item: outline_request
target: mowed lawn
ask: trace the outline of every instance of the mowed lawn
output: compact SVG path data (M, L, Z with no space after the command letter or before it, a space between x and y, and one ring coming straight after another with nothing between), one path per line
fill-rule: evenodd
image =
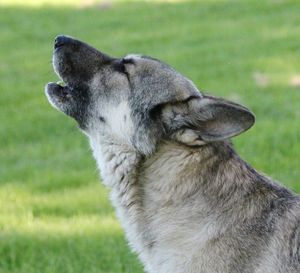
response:
M233 140L241 156L256 168L300 193L300 4L298 0L290 1L177 1L166 3L162 1L105 3L89 6L89 1L57 1L51 6L47 0L18 1L14 0L2 0L0 4L0 215L0 273L141 273L142 268L135 256L131 254L108 198L108 192L99 182L99 175L86 138L79 131L74 121L51 108L44 95L44 86L47 82L58 80L51 67L52 46L54 37L58 34L68 34L88 42L108 53L117 56L122 56L128 53L143 53L166 61L195 82L201 91L228 98L246 105L256 113L256 125L248 132Z

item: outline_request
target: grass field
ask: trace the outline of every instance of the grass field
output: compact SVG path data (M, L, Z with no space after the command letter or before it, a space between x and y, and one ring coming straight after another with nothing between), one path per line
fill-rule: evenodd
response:
M290 1L179 1L163 2L125 1L92 5L87 2L63 0L59 1L41 0L18 1L14 0L1 0L0 5L0 193L0 273L141 273L142 268L127 246L121 229L108 200L107 190L99 183L99 176L86 139L77 129L75 122L52 109L46 100L43 90L46 82L58 80L51 68L51 59L53 38L58 34L68 34L86 41L108 53L118 56L131 52L147 54L164 60L193 80L201 90L243 103L255 112L257 120L255 127L248 132L234 140L237 149L243 157L259 170L280 181L300 193L300 45L300 4L298 0Z

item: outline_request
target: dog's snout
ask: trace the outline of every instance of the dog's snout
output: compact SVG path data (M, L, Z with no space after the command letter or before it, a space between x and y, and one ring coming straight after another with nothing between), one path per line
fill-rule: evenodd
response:
M54 44L54 48L56 49L62 46L72 42L73 40L73 39L67 36L63 35L58 35L55 39Z

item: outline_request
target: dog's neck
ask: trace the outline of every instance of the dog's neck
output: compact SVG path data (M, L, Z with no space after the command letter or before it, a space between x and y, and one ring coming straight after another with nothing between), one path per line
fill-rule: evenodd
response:
M154 155L143 163L141 170L141 177L145 178L149 181L143 181L144 192L153 191L151 203L161 204L175 204L187 202L193 202L193 198L201 199L203 206L198 208L205 214L221 214L225 210L231 214L234 219L236 215L247 215L249 219L259 212L255 208L259 210L264 206L268 206L273 198L282 196L289 195L289 191L273 182L268 178L260 174L248 164L240 158L229 141L222 141L196 147L189 147L183 144L169 142L161 144ZM257 208L256 203L260 202L261 207Z
M129 241L135 251L139 253L144 249L146 240L142 238L143 234L143 231L141 227L144 216L143 218L142 194L140 194L141 187L138 184L138 178L139 168L143 157L128 145L119 142L110 137L102 137L98 139L92 137L90 141L98 166L100 170L103 183L111 189L111 200L116 209L119 218L125 230Z
M103 136L90 138L90 141L94 156L97 162L104 184L112 189L122 187L126 180L135 180L139 177L139 172L149 168L154 172L162 168L163 161L170 166L175 164L174 168L178 172L187 171L199 178L199 182L203 187L206 181L215 181L225 182L222 180L231 180L233 174L238 175L238 173L247 173L250 167L243 161L239 157L234 150L230 142L220 142L196 147L192 147L173 141L162 141L153 155L145 158L131 146L123 142L117 140L110 136ZM175 173L165 173L169 177ZM129 181L129 186L137 182ZM173 185L170 183L170 187L179 185ZM214 186L211 182L208 186ZM224 170L222 176L219 174ZM163 186L167 183L161 183ZM184 159L179 157L184 156ZM216 177L217 173L220 176ZM195 170L197 173L193 174Z
M158 147L156 152L150 157L145 159L130 146L117 141L110 137L102 137L98 139L91 138L91 144L104 184L112 189L112 200L117 209L120 205L125 209L135 206L142 210L142 204L139 205L141 196L140 191L144 190L146 181L138 181L147 177L150 187L154 186L159 194L156 196L162 196L167 201L169 195L171 200L173 196L188 196L190 188L193 192L197 189L197 194L202 193L203 197L215 207L219 203L224 205L224 198L230 200L228 197L237 194L242 194L241 191L248 191L253 185L254 181L264 179L260 175L239 158L229 142L222 142L205 145L198 147L191 147L175 142L162 142Z
M141 156L132 149L129 145L116 141L111 137L103 137L98 138L90 138L90 141L94 156L97 162L104 184L110 188L120 187L120 184L124 184L124 180L131 176L135 173L141 159Z
M151 232L146 231L148 225L145 221L152 218L151 213L155 214L157 209L166 204L172 204L188 201L192 202L193 198L202 199L203 207L198 207L204 214L220 214L224 209L230 212L233 222L237 215L247 215L251 217L260 212L254 209L257 198L268 200L267 195L271 198L276 192L276 187L271 185L267 178L260 175L238 157L229 142L223 142L205 145L195 148L172 142L162 142L155 153L149 158L144 158L127 145L115 142L110 138L103 138L99 139L91 139L91 145L100 170L104 184L111 188L111 198L129 241L135 251L139 253L144 252L151 243ZM152 213L147 209L147 201L152 206ZM243 212L248 207L250 211ZM274 193L270 193L272 187ZM143 255L139 256L143 261ZM148 199L144 200L147 195ZM250 202L254 205L250 206Z
M251 176L252 169L243 161L239 157L234 150L230 142L224 142L212 143L195 147L191 147L186 145L175 142L163 142L158 147L156 153L146 160L142 167L143 177L156 176L151 183L151 187L155 188L159 192L165 192L164 197L165 201L174 201L173 197L177 199L181 197L186 200L191 195L196 194L204 199L209 203L224 203L223 197L227 197L232 194L238 189L246 188L258 175L255 171Z

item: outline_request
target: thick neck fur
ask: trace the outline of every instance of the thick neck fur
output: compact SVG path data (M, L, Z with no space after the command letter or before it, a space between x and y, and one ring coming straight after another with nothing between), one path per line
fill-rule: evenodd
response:
M155 154L145 162L141 170L142 174L140 176L151 182L151 186L147 183L143 185L147 191L148 187L155 188L158 193L155 198L162 198L161 202L186 202L195 198L201 198L206 205L207 212L219 211L220 213L226 211L234 213L246 209L252 210L256 208L255 202L266 202L273 197L287 194L287 190L277 185L272 183L272 181L258 173L238 156L234 150L230 142L217 142L195 148L175 143L162 143ZM150 177L156 174L158 179L155 180ZM253 215L254 211L249 215Z
M149 158L143 158L128 146L114 143L111 139L103 139L99 140L91 139L91 144L100 169L104 184L111 188L111 198L126 233L128 240L132 247L139 255L149 272L170 272L166 271L159 271L150 265L153 261L150 256L160 265L172 257L158 258L154 255L157 244L168 245L172 252L174 258L185 246L188 250L190 240L200 240L202 232L206 241L229 231L235 230L254 222L255 217L265 217L264 214L272 204L272 200L291 194L287 191L259 174L238 157L229 142L220 142L197 147L190 147L174 142L162 142L158 147L156 152ZM196 227L189 227L189 223L196 223ZM180 233L180 227L184 226L184 232ZM245 229L244 233L251 232L251 226L249 230ZM201 247L201 242L199 242L198 251ZM179 245L171 245L176 241ZM161 245L158 249L164 249Z
M111 189L111 199L124 228L130 244L136 252L141 252L144 247L143 231L141 226L143 218L143 209L140 191L140 182L138 179L138 175L140 164L142 157L129 146L125 144L117 142L111 137L102 137L98 139L94 138L90 139L93 152L98 164L104 184Z

